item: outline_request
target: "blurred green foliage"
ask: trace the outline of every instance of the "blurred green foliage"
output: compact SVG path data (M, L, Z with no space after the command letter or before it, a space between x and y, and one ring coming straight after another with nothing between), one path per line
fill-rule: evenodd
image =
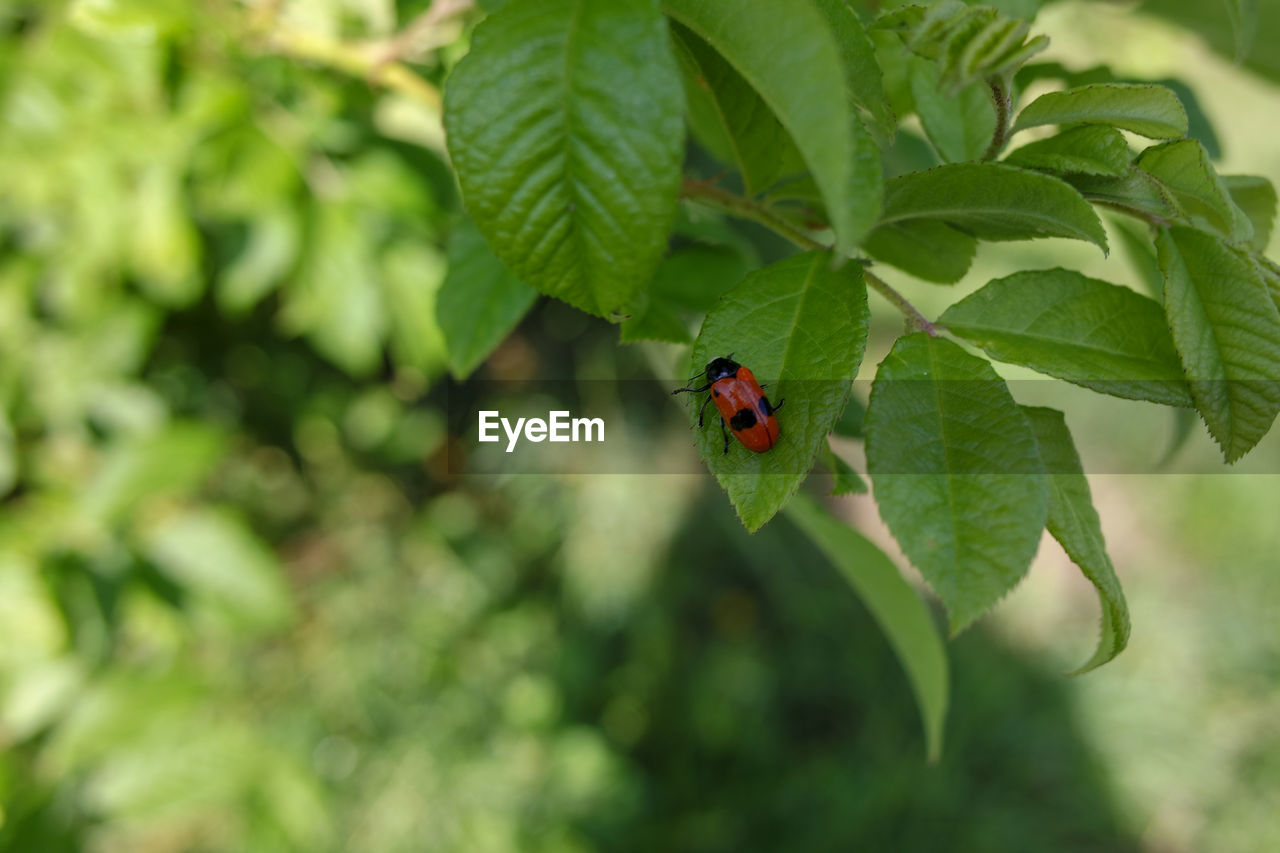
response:
M400 92L333 69L276 30L347 39L386 37L427 3L326 0L238 4L124 0L0 1L0 850L726 850L938 849L1135 850L1144 807L1125 811L1068 682L980 631L951 644L955 680L947 751L939 765L926 765L910 689L892 653L844 580L784 521L747 539L721 498L675 477L452 480L445 464L444 343L434 308L459 207L432 110ZM612 349L614 331L541 304L492 363L578 375ZM1250 737L1240 789L1227 782L1207 792L1205 836L1257 840L1269 821L1234 795L1273 789L1280 774L1264 721L1232 716ZM1267 689L1277 673L1275 644L1230 631L1220 639L1228 666L1206 717ZM1183 505L1206 564L1226 552L1251 603L1269 600L1256 553L1230 553L1258 525L1256 501L1231 510L1241 529L1227 540ZM460 25L414 71L437 85L466 43Z

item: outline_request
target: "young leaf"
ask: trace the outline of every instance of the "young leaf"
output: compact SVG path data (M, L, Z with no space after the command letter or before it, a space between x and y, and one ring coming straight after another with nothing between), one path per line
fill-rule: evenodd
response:
M881 225L871 232L864 247L873 258L896 267L927 281L949 284L960 280L969 269L976 251L977 242L975 238L938 220L923 219L905 221Z
M1022 578L1034 554L1048 515L1048 488L1034 434L1005 384L986 361L969 354L953 342L918 332L899 339L878 369L865 422L867 460L880 513L904 551L947 606L953 636L991 607Z
M772 403L786 405L777 415L780 432L778 443L765 453L753 453L731 437L727 455L714 406L710 407L704 427L696 432L700 454L727 492L746 528L753 532L771 518L803 482L819 448L843 410L863 354L869 315L860 265L851 261L834 268L839 259L829 252L817 251L796 255L752 273L726 295L707 316L692 352L693 372L703 369L713 358L729 355L753 371L759 382L770 384L766 392ZM699 407L691 405L690 417L696 429Z
M1269 242L1276 212L1277 196L1275 188L1266 177L1243 175L1220 177L1230 196L1231 200L1250 220L1253 230L1253 235L1250 245L1259 252L1265 251Z
M1089 85L1046 94L1038 98L1021 111L1013 128L1014 132L1041 125L1106 124L1156 139L1182 138L1187 132L1187 114L1174 93L1163 86L1139 84L1107 83Z
M909 62L911 91L921 123L929 140L944 162L957 162L980 159L990 143L996 122L994 110L987 85L982 82L971 83L956 92L944 91L939 78L936 63L917 57L912 57Z
M773 0L743 0L732 5L710 0L662 0L666 13L709 43L751 84L794 140L823 195L840 250L849 252L858 246L877 219L883 188L879 151L853 110L846 107L853 96L844 58L823 12L810 0L792 0L782 16ZM837 86L841 96L833 98L832 86Z
M1234 462L1250 450L1268 430L1280 408L1280 313L1257 269L1248 258L1236 252L1211 235L1188 227L1161 228L1156 240L1159 262L1165 281L1165 309L1173 337L1189 379L1196 406L1228 462Z
M1036 172L994 163L959 163L901 176L887 182L882 224L918 219L934 219L944 221L981 239L994 240L1014 240L1044 237L1067 237L1091 242L1107 252L1105 230L1093 209L1075 189L1059 179Z
M719 141L715 144L724 149L713 152L740 173L748 195L756 195L770 186L780 177L785 164L801 161L793 141L762 99L734 69L702 39L677 23L673 28L674 39L684 75L692 125L703 139Z
M1121 133L1116 129L1103 125L1087 125L1069 129L1051 137L1031 143L1009 154L1003 162L1010 165L1059 173L1069 173L1093 175L1124 176L1130 169L1130 151Z
M835 451L828 440L821 445L818 452L818 458L822 465L828 469L833 477L831 496L843 496L851 494L864 494L870 491L866 483L856 470Z
M1247 241L1252 238L1252 225L1231 200L1226 186L1216 174L1202 145L1194 140L1180 140L1145 149L1135 162L1138 167L1157 178L1165 188L1173 194L1178 205L1187 216L1205 221L1226 238L1236 241Z
M469 212L495 252L516 276L540 291L597 315L608 316L625 309L637 290L648 281L666 248L680 179L683 97L665 23L650 0L513 0L475 29L471 50L451 74L445 96L445 122L450 152Z
M437 318L444 335L451 371L456 378L464 379L485 360L516 326L534 303L538 293L511 274L493 253L476 227L468 219L458 227L450 240L447 273L437 296Z
M948 669L945 648L927 608L917 593L883 552L858 532L834 519L809 496L800 493L788 506L787 515L823 552L850 582L884 633L905 671L916 698L926 736L927 753L931 761L940 757L948 699Z
M1192 406L1192 398L1160 304L1131 290L1063 269L1022 272L994 281L947 309L938 321L953 333L980 346L994 359L1027 367L1110 395L1176 406Z
M1048 530L1097 590L1101 607L1101 624L1099 641L1092 658L1071 674L1083 674L1113 659L1126 647L1130 631L1129 614L1119 580L1107 552L1098 514L1092 503L1090 488L1063 414L1055 409L1037 407L1022 407L1036 436L1043 463L1048 473L1049 493Z

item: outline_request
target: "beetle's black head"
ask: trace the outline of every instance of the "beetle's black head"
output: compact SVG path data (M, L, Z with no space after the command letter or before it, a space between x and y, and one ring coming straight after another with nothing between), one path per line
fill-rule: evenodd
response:
M713 360L707 365L706 374L707 381L713 383L721 379L735 375L741 366L730 357L721 357Z

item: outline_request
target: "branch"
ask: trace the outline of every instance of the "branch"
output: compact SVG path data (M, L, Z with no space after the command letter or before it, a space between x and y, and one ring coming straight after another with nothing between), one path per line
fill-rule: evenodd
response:
M915 330L925 332L932 337L937 337L939 333L939 327L926 318L901 294L886 282L868 270L864 268L863 275L866 282L903 313L909 326Z
M442 101L439 89L399 63L382 61L376 52L309 33L276 30L263 33L267 50L297 59L318 63L367 80L370 84L384 86L408 96L439 114L442 109Z
M806 250L829 250L830 248L806 234L756 201L727 191L708 182L686 178L681 189L681 197L703 203L739 218L757 222Z
M982 161L990 161L995 159L1001 152L1008 140L1009 130L1009 121L1011 106L1011 96L1005 83L999 77L990 77L987 81L996 114L996 125L989 145L982 157Z
M682 197L703 203L737 217L757 222L806 250L831 250L830 246L825 245L806 234L756 201L727 191L706 181L685 179L681 192ZM928 320L901 294L886 282L863 267L863 276L867 283L904 314L908 323L913 329L925 331L931 336L937 336L940 328Z

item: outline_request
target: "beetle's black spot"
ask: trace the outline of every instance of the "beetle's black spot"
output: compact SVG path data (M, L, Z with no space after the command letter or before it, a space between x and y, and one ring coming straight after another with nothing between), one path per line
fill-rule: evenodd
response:
M744 408L737 411L732 417L729 423L730 426L735 432L751 428L757 423L757 419L756 414L750 409Z
M713 388L712 391L713 396L717 397L721 396L720 395L719 391Z
M758 402L758 407L761 413L762 418L767 419L772 414L773 410L767 398L767 397L762 396Z

